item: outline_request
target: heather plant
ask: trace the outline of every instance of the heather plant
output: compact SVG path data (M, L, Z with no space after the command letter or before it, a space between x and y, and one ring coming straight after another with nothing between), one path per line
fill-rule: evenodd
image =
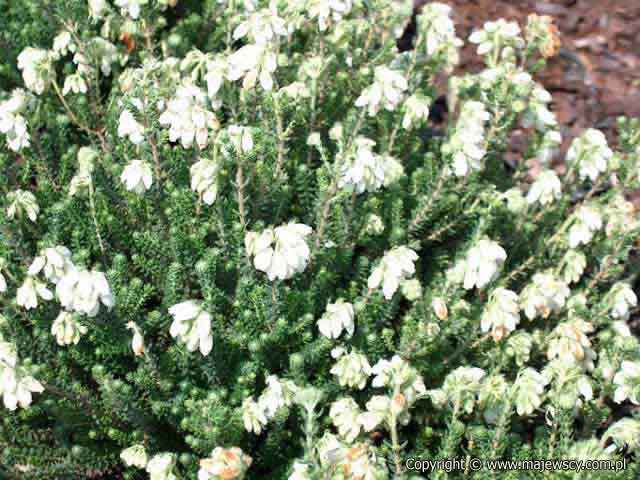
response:
M397 41L412 18L412 2L385 0L60 0L1 2L2 62L0 73L0 392L4 408L0 423L0 477L12 479L251 479L579 478L630 479L640 474L640 345L628 322L636 310L638 212L626 195L640 184L640 121L620 118L615 140L592 128L571 140L566 156L559 155L563 131L554 114L551 96L534 76L560 48L552 19L531 14L525 26L499 19L460 39L447 4L429 3L415 16L416 32L410 50L400 51ZM608 460L625 463L619 471L494 471L472 468L471 458ZM408 459L462 458L466 466L454 471L415 472ZM485 67L477 72L458 72L458 52L465 41L474 43ZM514 157L510 140L515 128L527 133L528 148Z

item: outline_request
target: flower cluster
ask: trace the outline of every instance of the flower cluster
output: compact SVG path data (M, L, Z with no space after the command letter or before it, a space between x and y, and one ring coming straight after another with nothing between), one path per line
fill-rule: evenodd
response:
M30 146L30 136L27 129L28 124L24 114L28 104L28 97L26 92L21 89L16 89L11 94L10 98L0 103L0 133L6 135L7 144L10 149L17 152Z
M310 250L305 238L312 233L312 228L304 224L291 223L274 228L267 228L260 233L254 232L248 232L245 238L245 245L248 256L253 257L255 268L266 273L270 281L278 280L287 280L297 273L304 271L310 259Z

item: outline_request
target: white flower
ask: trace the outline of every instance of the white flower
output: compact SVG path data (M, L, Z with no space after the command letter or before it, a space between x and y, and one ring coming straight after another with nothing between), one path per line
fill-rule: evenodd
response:
M310 250L305 238L310 235L312 231L311 227L297 223L291 223L274 228L267 228L259 234L255 232L248 232L244 239L248 255L253 256L255 268L266 273L271 282L277 279L284 280L291 278L294 274L303 272L308 264L310 256Z
M88 0L89 12L91 18L96 19L101 18L103 13L107 7L107 0Z
M87 328L79 323L72 313L61 311L60 313L52 325L51 332L56 338L58 345L62 346L76 344L79 342L81 336L87 332Z
M92 174L94 167L94 161L97 156L97 152L89 147L81 147L78 152L77 156L79 165L78 171L71 181L69 189L69 195L73 197L77 193L89 187L92 181Z
M387 251L380 262L373 270L368 279L368 289L375 289L382 285L384 297L388 300L392 298L399 286L401 281L413 276L415 272L415 262L418 258L417 253L411 249L405 246L400 246Z
M596 354L591 347L591 342L587 335L593 332L594 328L592 324L579 318L576 318L566 322L559 323L552 332L548 341L547 358L550 360L557 359L566 365L579 365L584 367L588 370L592 370L594 366L593 360L596 358Z
M352 443L360 433L361 427L358 418L360 414L360 410L356 402L350 397L344 397L332 403L329 414L334 425L338 430L339 435L345 439L348 443Z
M28 310L38 307L38 297L46 301L53 299L53 293L47 288L45 284L31 277L27 277L22 286L17 291L17 304Z
M377 235L381 234L384 230L384 223L382 219L377 215L372 213L368 215L365 228L364 229L368 234L373 235Z
M269 91L273 88L274 81L272 76L276 70L277 66L277 58L275 52L272 51L270 46L263 44L249 44L242 47L237 51L230 55L228 59L229 68L228 75L229 80L235 81L243 77L243 89L252 89L258 80L264 90Z
M574 248L581 244L588 244L592 239L595 233L602 228L603 224L602 218L599 212L596 208L582 205L575 213L575 221L569 230L568 235L569 247Z
M150 189L153 181L152 169L148 162L137 160L133 160L128 164L126 165L121 175L121 180L127 190L135 193L139 195Z
M186 344L188 351L192 352L199 348L200 352L205 356L209 354L213 345L213 340L211 332L211 318L210 314L203 310L201 302L189 300L173 306L168 310L174 319L170 328L170 333L172 337L176 337L181 341Z
M252 458L244 453L240 448L236 447L225 449L221 447L216 447L212 452L210 457L200 461L200 468L198 472L198 480L231 480L242 479L252 462Z
M63 31L54 37L52 49L58 56L63 56L70 52L75 52L76 46L73 41L70 32L66 31Z
M235 41L248 35L256 44L264 44L275 41L278 36L287 36L287 25L284 19L278 16L277 7L276 2L270 2L268 7L249 14L247 19L239 24L232 33Z
M80 73L78 73L67 76L64 83L62 93L65 97L70 91L76 94L81 93L86 93L88 88L86 82L84 78Z
M126 328L132 330L133 334L131 345L133 351L135 356L141 356L145 353L144 338L140 329L136 323L131 321L126 324Z
M43 93L50 81L51 77L54 73L52 67L50 54L45 50L28 47L21 52L17 58L17 63L18 69L22 70L23 79L27 88L39 95Z
M358 421L366 432L372 431L388 418L390 411L391 400L389 397L381 395L375 395L366 403L366 411L362 413L358 416Z
M613 381L617 386L614 397L614 401L617 403L621 403L628 398L634 405L640 405L640 363L629 361L623 361L619 371L615 376Z
M538 202L542 205L547 205L561 198L561 192L562 186L560 180L554 170L545 170L540 173L531 187L526 197L527 203L531 204Z
M389 155L383 155L381 156L384 172L383 186L387 187L395 183L404 175L404 168L400 162L396 158Z
M135 118L129 110L125 109L122 112L119 117L118 130L117 132L119 137L128 137L133 144L140 145L144 140L144 128Z
M211 160L201 158L198 162L191 166L190 170L191 176L191 189L200 195L205 204L211 205L216 201L218 190L217 176L220 169L220 164Z
M7 143L10 150L17 151L30 146L30 137L27 128L27 122L22 114L26 108L28 102L26 92L21 89L14 89L10 98L0 103L0 133L7 135Z
M306 463L302 463L296 460L293 465L293 470L291 474L288 478L288 480L312 480L310 474L309 469L310 465Z
M489 120L490 116L483 103L475 101L466 101L462 106L456 126L452 135L442 147L443 154L451 156L453 172L456 177L463 177L474 171L479 171L483 169L483 160L486 153L485 140L485 123Z
M382 456L378 455L368 443L358 443L347 449L344 453L344 458L341 467L343 471L349 473L349 478L354 479L371 480L392 478L388 471L385 461Z
M207 90L208 96L212 99L214 99L222 86L227 75L228 67L227 58L216 57L206 62L207 72L204 77L207 84Z
M308 98L311 96L311 92L305 83L297 81L291 83L288 85L280 88L279 92L278 90L279 95L284 95L292 100L296 100Z
M421 283L418 279L409 279L401 282L401 286L400 286L402 294L410 301L415 301L422 297L423 291Z
M463 287L468 290L475 287L482 289L497 277L507 256L506 252L498 243L487 238L480 239L467 253L465 260L458 264L453 268L457 271L450 273L455 277L454 280L463 282Z
M543 132L552 131L559 125L554 113L549 110L548 105L552 100L551 94L539 84L534 84L530 95L528 107L522 119L522 123L525 128L535 127L538 131Z
M509 22L502 18L495 21L489 21L484 24L483 29L474 31L469 38L469 42L478 44L477 54L482 55L499 50L505 47L512 47L519 48L524 46L524 41L519 37L520 33L520 26L515 22Z
M146 466L146 471L150 476L150 480L176 480L176 478L172 471L175 463L175 459L172 453L163 453L155 455L151 458Z
M324 337L337 339L345 329L349 336L353 335L354 329L354 310L352 304L344 301L343 299L338 299L335 303L327 305L326 312L317 322L318 328Z
M30 192L18 189L7 194L7 201L9 205L7 211L7 217L11 220L24 214L34 223L37 219L39 208L35 196Z
M123 450L120 455L120 457L127 466L134 466L138 468L145 468L148 461L148 457L144 447L142 444L137 444Z
M527 208L527 204L526 200L521 191L518 187L514 187L506 191L501 194L501 198L505 200L506 202L507 209L511 212L518 214L522 213Z
M456 36L455 25L453 21L450 17L452 9L449 5L437 2L431 2L423 6L422 13L418 15L417 19L419 31L424 35L427 55L430 57L441 55L443 57L445 70L447 72L458 63L459 59L458 48L463 45L462 40Z
M216 116L207 109L206 103L207 95L195 85L186 84L179 87L175 95L167 104L167 109L159 116L159 122L163 125L169 125L169 138L172 143L179 140L184 148L190 148L195 141L199 148L203 149L207 146L209 138L209 129L218 129L218 122Z
M328 24L328 20L332 19L335 22L340 21L344 15L348 14L351 10L353 5L353 0L311 0L305 5L306 9L306 12L310 19L318 18L318 29L322 32L327 29Z
M589 129L573 141L567 153L567 162L578 166L579 170L579 175L582 180L589 178L592 182L596 181L600 174L607 171L609 159L613 156L613 152L608 146L605 135L601 131L594 129Z
M559 131L552 130L544 133L544 134L536 150L536 159L544 166L548 165L559 150L559 148L562 142L562 137Z
M407 98L404 104L404 114L402 122L402 127L405 129L410 129L415 125L428 120L429 116L429 110L431 99L418 94L414 94Z
M575 250L568 250L564 257L561 264L562 268L564 281L568 284L578 282L585 270L587 262L585 254Z
M354 186L357 193L362 193L366 191L372 192L377 190L382 187L385 179L385 166L384 159L372 151L375 142L365 137L357 137L354 142L355 150L345 160L341 166L341 176L338 184L340 188L347 186Z
M627 320L630 315L630 307L635 307L638 303L637 297L633 290L628 283L623 282L619 282L614 284L607 296L610 298L610 303L611 307L610 313L613 318Z
M338 359L335 365L331 368L330 373L337 376L340 386L346 386L360 390L363 389L372 371L366 356L353 350L351 353L341 355Z
M14 368L16 366L18 357L17 358L17 353L16 346L12 343L0 340L0 376L3 368L8 367ZM2 388L0 383L0 393L2 392Z
M605 451L612 453L619 449L624 449L633 452L639 448L640 448L640 420L628 417L621 419L611 425L602 436L601 443L604 445L609 438L614 442Z
M388 387L392 391L402 393L409 405L413 403L417 397L426 393L424 381L415 368L411 367L407 362L398 355L394 355L390 360L380 359L371 370L375 376L371 383L374 388Z
M405 77L398 71L392 70L385 66L377 66L374 71L374 82L364 90L355 102L355 107L367 107L369 116L375 116L381 107L388 111L393 111L403 99L404 92L408 87L408 83Z
M118 49L110 42L101 37L93 37L88 43L88 47L92 53L92 57L100 60L100 70L104 76L109 76L111 73L112 62L113 63L119 60L119 56ZM77 65L77 73L90 77L96 73L93 70L93 65L81 52L76 52L73 58L73 62Z
M319 132L311 132L307 138L307 140L306 144L309 146L320 147L322 144L321 136Z
M481 381L486 375L485 371L476 367L459 367L452 372L448 374L441 388L436 390L431 390L427 392L436 405L444 406L447 402L450 406L457 407L468 413L472 412L482 387Z
M524 288L520 295L520 299L521 307L529 319L532 320L538 316L546 318L552 313L558 313L563 307L570 293L570 290L565 282L557 278L551 273L546 272L544 273L536 273L532 278L532 282Z
M267 418L272 418L280 408L292 405L295 394L300 390L291 380L281 380L275 375L269 375L266 379L267 386L259 398L258 403L265 414Z
M446 303L443 299L439 297L434 297L431 303L432 308L436 316L439 320L443 320L447 319L448 315L448 308Z
M623 194L616 194L606 206L604 215L607 219L605 230L607 236L611 236L617 233L627 233L634 229L638 228L639 219L635 212L635 208L632 202L627 201ZM640 159L640 145L638 148L638 154Z
M12 411L16 410L18 406L26 408L32 403L32 393L40 393L44 391L44 387L36 379L29 375L20 367L4 366L0 364L0 392L3 396L3 401L6 408Z
M244 425L247 432L252 432L258 435L262 432L262 430L266 425L268 421L262 406L251 397L249 397L244 399L242 406L243 420Z
M140 16L140 9L141 5L147 4L148 0L115 0L116 6L120 7L124 13L128 14L131 18L136 19Z
M583 403L583 399L589 402L593 397L593 387L589 376L585 375L582 367L573 363L568 363L559 359L555 359L548 363L542 373L551 388L548 393L548 397L553 399L553 406L549 407L547 413L555 414L555 406L565 409L573 409L576 415Z
M98 314L101 303L110 310L116 304L108 282L104 273L94 270L91 271L72 268L62 277L56 286L56 294L62 306L67 309L93 317Z
M324 392L317 388L310 386L309 387L299 388L296 392L294 399L294 403L302 407L306 410L307 414L311 415L315 410L318 405L324 397Z
M515 330L520 320L518 300L518 295L513 291L499 287L492 291L489 297L489 303L482 315L481 322L481 328L483 332L487 332L491 329L493 340L498 341L505 337Z
M532 368L527 368L520 372L514 384L516 410L519 415L529 415L542 404L545 387L549 382L547 378Z
M527 23L525 33L525 38L529 47L536 46L541 55L545 58L550 58L557 54L560 47L560 42L557 28L553 23L553 18L545 15L540 16L535 14L530 14L527 19Z
M346 446L342 443L338 437L329 431L325 431L324 435L319 439L316 448L321 465L327 467L333 466L338 463L338 461L342 459Z
M41 251L38 257L34 259L28 270L28 276L35 276L42 272L47 280L55 284L74 266L71 260L71 253L65 246L57 246L50 248L46 248Z
M254 144L251 129L248 127L237 125L231 125L226 129L227 137L234 148L236 154L248 154L253 150ZM223 152L228 156L232 154L232 151L223 143Z

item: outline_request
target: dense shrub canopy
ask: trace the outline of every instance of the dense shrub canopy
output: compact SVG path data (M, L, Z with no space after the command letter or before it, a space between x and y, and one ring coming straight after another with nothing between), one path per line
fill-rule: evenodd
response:
M563 132L553 113L551 96L533 77L560 48L551 18L532 15L525 26L503 20L480 25L469 39L486 65L482 71L454 74L463 40L457 37L449 6L431 2L412 20L412 2L384 0L64 0L52 2L2 0L0 81L0 393L4 407L0 423L0 474L3 478L324 479L445 478L445 472L413 472L407 458L539 458L626 461L626 470L589 472L590 478L636 478L640 435L640 346L627 323L636 306L638 214L624 195L639 185L640 124L637 120L621 119L615 140L592 128L572 140L565 158L558 158ZM511 135L516 127L526 133L530 144L523 155L508 155ZM522 472L489 472L451 472L450 477L521 479ZM417 26L411 50L400 52L396 44L410 20ZM537 473L540 478L573 478L574 472Z

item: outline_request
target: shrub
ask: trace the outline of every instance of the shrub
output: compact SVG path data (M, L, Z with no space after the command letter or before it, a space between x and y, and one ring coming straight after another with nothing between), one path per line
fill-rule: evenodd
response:
M640 379L640 347L627 322L636 305L638 215L624 194L638 186L639 121L621 118L616 152L599 130L591 129L571 141L564 173L550 166L561 145L561 128L550 108L552 96L532 77L560 47L550 18L531 15L525 27L503 20L486 24L470 36L487 68L454 76L460 45L448 6L431 2L417 17L413 48L400 53L395 43L413 14L410 3L385 0L213 1L140 0L36 2L2 3L3 58L0 105L2 214L0 218L0 366L2 473L6 478L197 478L350 479L417 478L409 458L607 459L626 462L626 471L589 472L590 478L631 478L638 474ZM470 470L470 464L450 477L521 479L522 472ZM510 137L516 127L527 133L528 149L509 160ZM574 472L527 472L527 478L573 478ZM447 476L443 470L422 473L436 479Z

